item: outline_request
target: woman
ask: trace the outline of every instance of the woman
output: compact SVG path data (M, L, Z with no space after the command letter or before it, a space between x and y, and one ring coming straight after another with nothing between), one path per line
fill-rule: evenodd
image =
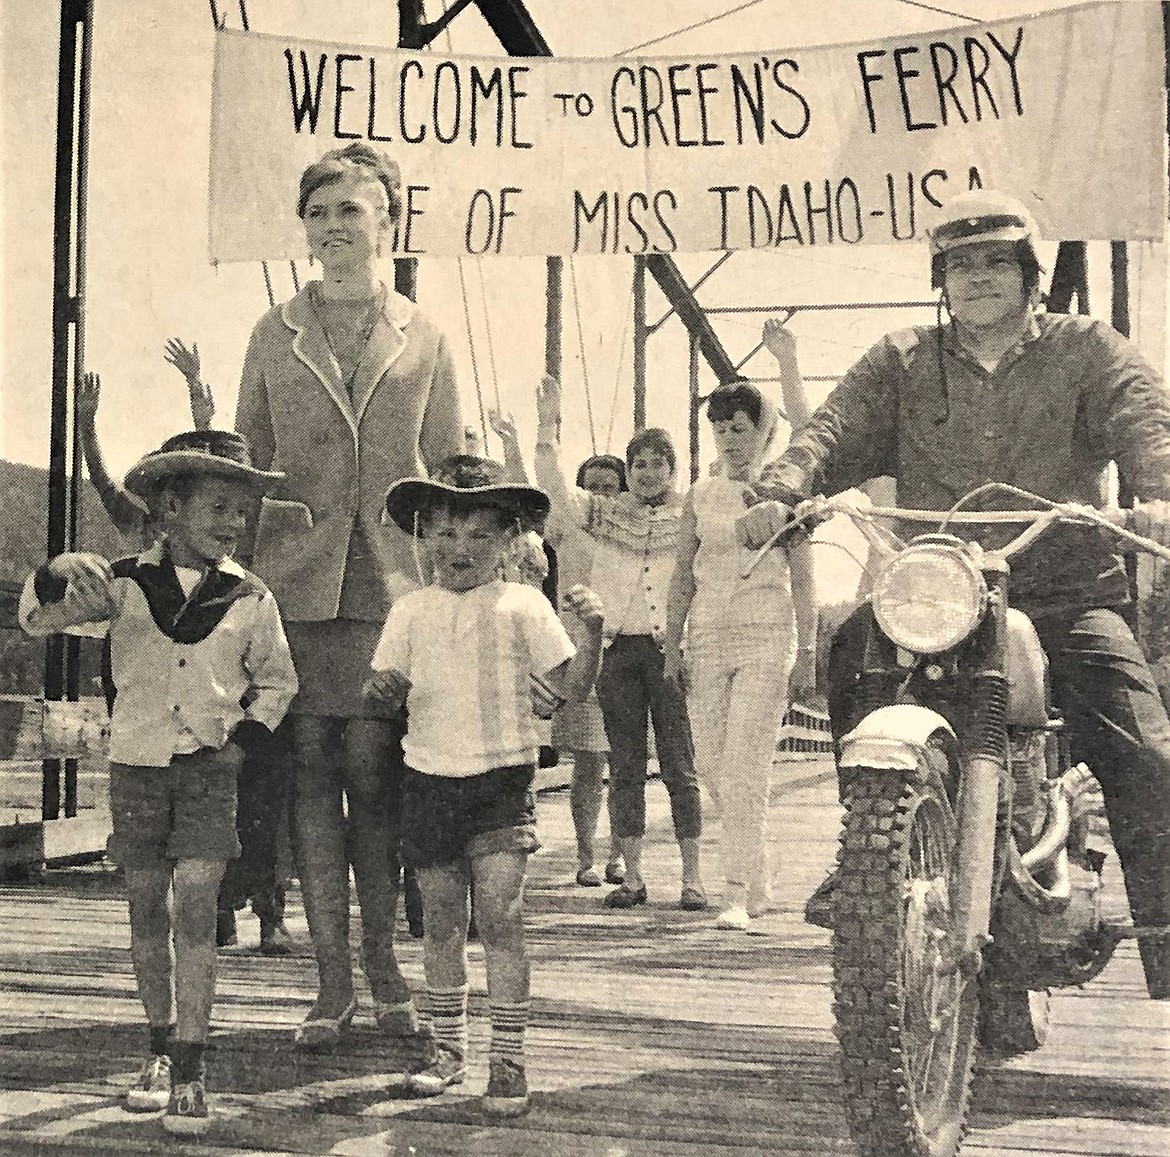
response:
M685 623L691 680L688 702L698 773L717 815L721 815L720 866L726 885L718 927L746 931L752 919L770 904L766 834L771 771L779 729L792 694L810 690L815 680L816 611L811 568L811 548L807 539L770 551L746 579L742 576L747 553L735 543L735 522L752 497L751 487L775 427L776 414L754 385L741 380L716 388L706 403L720 460L718 475L698 481L687 496L678 541L678 552L668 600L664 651L667 678L679 681L682 668L681 647Z
M398 478L416 475L462 448L462 423L451 353L443 335L412 303L380 282L376 265L401 211L400 172L393 160L359 141L310 165L301 176L297 211L323 276L260 318L249 343L237 407L236 427L250 437L259 463L278 463L288 478L283 492L261 508L251 565L270 586L281 609L302 688L290 712L294 755L294 847L319 974L319 996L294 1039L310 1050L334 1046L356 1012L348 932L349 867L352 863L362 917L362 963L372 991L376 1022L388 1035L409 1036L418 1029L411 994L395 959L393 940L398 890L397 829L402 720L361 697L361 687L390 604L417 573L408 536L380 521L386 487Z

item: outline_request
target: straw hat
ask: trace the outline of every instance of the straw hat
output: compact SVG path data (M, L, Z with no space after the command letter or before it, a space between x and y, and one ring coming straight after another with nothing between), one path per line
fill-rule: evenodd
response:
M438 464L430 478L405 478L394 483L387 492L385 510L390 519L406 533L413 533L417 515L439 501L469 507L489 505L499 507L519 520L524 529L531 529L540 525L549 513L550 500L542 490L532 486L502 482L505 473L503 465L494 460L470 455L455 455Z
M125 479L125 489L143 498L148 497L162 479L179 475L214 475L247 484L260 491L267 491L285 478L284 472L260 470L253 465L250 444L242 434L230 430L209 429L185 431L168 439L158 450L148 453L130 470Z

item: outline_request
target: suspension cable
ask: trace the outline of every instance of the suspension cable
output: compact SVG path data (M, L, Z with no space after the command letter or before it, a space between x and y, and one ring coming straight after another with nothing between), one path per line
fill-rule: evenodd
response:
M593 455L597 453L597 443L583 331L579 292L574 258L570 254L569 261L580 358L592 450Z
M727 10L673 31L632 46L620 51L616 55L626 55L647 47L660 43L682 34L722 20L761 3L764 0L745 0L745 2Z
M483 445L487 448L487 423L475 344L474 335L472 331L471 318L466 281L462 258L458 258L457 262L464 315L472 366L473 376L483 437Z
M483 265L481 260L477 259L475 263L479 283L481 304L485 322L485 329L495 404L496 412L502 412L500 392L494 352L494 345L490 315L488 309L485 279L483 273Z

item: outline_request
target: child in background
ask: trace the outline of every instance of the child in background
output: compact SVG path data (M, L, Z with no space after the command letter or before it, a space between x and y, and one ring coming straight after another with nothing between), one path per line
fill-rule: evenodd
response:
M675 489L677 458L668 434L658 427L641 430L626 445L627 491L612 497L567 488L559 466L560 385L546 375L538 395L537 479L549 492L558 515L584 530L595 544L591 583L607 606L606 649L597 688L610 748L610 811L612 831L618 837L625 865L625 880L603 900L606 908L626 909L647 903L648 892L641 868L646 821L645 793L648 752L648 721L652 722L661 776L670 797L673 825L683 867L679 907L690 912L707 908L700 872L701 807L685 701L680 686L664 679L662 643L665 631L668 588L675 558L683 502Z
M600 704L595 691L581 704L567 704L553 716L552 730L553 747L571 752L572 768L570 803L577 847L576 883L584 887L600 887L603 880L596 867L596 838L603 801L607 798L605 784L609 747ZM566 585L591 582L595 542L561 505L555 505L545 529L546 540L556 549L560 571ZM576 486L581 490L612 498L627 491L625 462L615 455L597 454L583 461L576 472ZM610 816L610 847L604 873L606 883L623 884L625 876L619 841ZM566 626L572 637L577 625L566 621Z
M428 1097L465 1080L468 994L466 943L472 884L477 927L485 951L491 1039L485 1111L501 1117L523 1114L528 1103L523 1041L529 1003L530 973L524 942L522 902L527 855L536 849L533 781L539 740L530 681L570 701L584 698L595 679L601 652L602 610L596 595L581 586L568 591L565 601L586 627L585 643L576 650L544 594L527 586L498 578L522 526L538 524L548 512L548 497L534 487L504 483L501 464L463 454L439 465L431 478L395 482L387 494L386 513L405 531L418 534L434 572L434 584L401 596L393 605L374 656L366 694L408 709L402 801L402 861L417 869L424 910L424 961L435 1056L428 1068L407 1076L407 1094Z
M161 537L142 554L112 564L94 554L66 553L51 560L26 581L20 608L21 625L36 637L65 631L110 637L113 702L110 736L111 853L124 869L130 913L132 960L149 1027L150 1056L125 1100L130 1111L165 1110L163 1125L168 1133L195 1137L206 1131L210 1119L203 1065L216 977L216 898L226 864L240 853L236 833L236 780L245 755L263 756L298 687L275 599L261 582L230 559L258 496L284 475L253 468L247 441L231 431L205 430L176 435L139 462L126 477L126 489L145 501Z

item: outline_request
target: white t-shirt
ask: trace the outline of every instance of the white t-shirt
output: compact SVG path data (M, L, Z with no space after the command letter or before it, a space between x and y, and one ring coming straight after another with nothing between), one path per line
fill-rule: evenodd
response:
M456 778L535 761L541 740L539 721L533 713L529 691L530 675L546 675L574 655L575 649L544 593L524 584L495 581L459 594L434 585L402 595L392 606L371 664L375 671L398 670L412 682L407 701L409 720L403 748L407 765L426 774Z

